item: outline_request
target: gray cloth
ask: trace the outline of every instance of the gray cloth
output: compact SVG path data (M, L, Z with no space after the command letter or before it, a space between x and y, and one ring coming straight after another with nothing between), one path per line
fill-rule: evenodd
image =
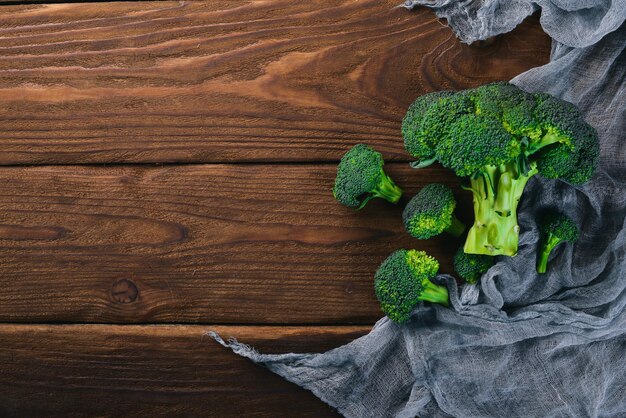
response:
M224 342L214 333L216 340L298 385L308 389L347 417L556 417L626 417L626 223L626 86L625 81L626 5L625 1L579 0L524 1L517 0L450 1L422 1L444 17L462 40L468 42L510 30L538 7L542 8L542 26L554 38L551 63L520 75L511 81L527 91L545 91L577 104L599 133L601 142L601 166L591 182L580 187L535 176L528 184L520 205L519 220L522 231L518 256L501 258L482 278L478 285L458 287L451 276L442 275L437 278L449 288L452 308L420 303L408 325L400 326L385 318L379 321L369 334L349 344L321 354L264 355L234 341ZM547 275L538 276L534 270L538 240L536 215L547 208L557 208L576 220L582 231L578 242L557 247Z

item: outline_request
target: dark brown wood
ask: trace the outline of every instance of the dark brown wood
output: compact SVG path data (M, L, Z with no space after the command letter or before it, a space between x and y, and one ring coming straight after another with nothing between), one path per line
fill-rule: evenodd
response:
M405 159L399 130L401 118L410 102L418 95L435 90L467 88L495 80L505 80L549 60L549 40L534 19L485 47L461 45L449 28L426 7L413 12L397 7L401 0L274 0L242 4L240 0L225 1L86 3L16 6L2 6L0 27L0 164L155 162L308 161L334 161L355 142L367 142L386 152L390 158Z
M379 265L395 248L423 248L442 261L442 271L451 272L451 256L461 241L445 235L425 242L410 238L403 230L401 215L403 205L422 185L438 181L455 187L456 181L444 168L413 170L405 163L388 164L385 169L407 191L398 207L378 199L359 212L341 206L331 197L336 165L197 165L158 167L0 167L0 322L94 322L315 323L372 323L382 316L373 293L373 274ZM471 213L467 192L457 191L466 213Z
M92 417L97 416L140 417L336 417L340 416L309 392L285 381L267 370L233 354L203 334L208 330L215 329L225 337L233 336L266 352L282 353L291 351L306 352L324 351L348 342L368 331L368 327L228 327L204 326L126 326L68 325L60 326L20 325L0 325L0 416L5 417Z
M335 169L333 162L354 143L366 142L383 152L388 160L405 161L399 129L404 110L417 95L436 90L466 88L496 80L505 80L547 61L551 45L533 17L513 32L475 46L461 45L444 23L426 8L412 12L396 7L400 0L271 0L242 4L240 0L0 5L0 166L0 188L0 323L0 391L0 417L58 416L311 417L339 416L310 393L231 353L204 335L211 328L268 353L324 351L353 340L369 330L368 326L340 326L330 324L372 323L382 316L372 290L373 272L388 254L400 247L425 249L441 260L443 272L451 272L451 256L461 241L445 236L421 243L402 232L401 206L375 200L359 213L339 206L330 195ZM438 167L415 171L397 162L386 169L407 192L404 202L426 183L441 182L454 186L463 214L472 213L467 194L459 190L452 175ZM108 323L319 324L315 326L123 325L86 325L82 322ZM261 163L257 164L140 166L84 166L93 163ZM12 322L69 322L77 325L8 324Z
M173 1L171 0L0 0L0 6L13 6L36 5L44 5L48 4L52 5L57 4L88 3L107 3L134 2L132 3L141 2L150 2ZM206 0L186 0L189 1L208 1Z

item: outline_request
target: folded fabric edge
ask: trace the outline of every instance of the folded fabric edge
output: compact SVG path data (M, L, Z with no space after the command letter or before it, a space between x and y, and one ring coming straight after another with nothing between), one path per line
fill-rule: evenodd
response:
M516 1L512 7L517 13L509 13L510 20L500 21L498 25L494 25L493 20L480 19L481 16L484 17L489 13L489 6L485 6L478 2L473 1L456 3L447 1L417 0L406 0L404 3L397 6L412 10L420 6L429 8L434 11L437 17L441 19L445 19L457 38L462 42L469 45L474 42L488 39L512 31L528 17L538 10L538 6L530 1ZM467 10L474 7L471 13ZM494 7L498 3L493 3ZM481 10L484 6L486 10Z

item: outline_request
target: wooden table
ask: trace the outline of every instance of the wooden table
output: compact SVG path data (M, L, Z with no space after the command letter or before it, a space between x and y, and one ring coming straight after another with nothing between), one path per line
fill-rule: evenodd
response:
M412 12L394 7L401 0L213 0L200 2L146 1L142 2L46 4L36 2L0 1L0 24L0 416L113 416L320 417L337 415L313 395L236 356L203 335L212 329L268 352L319 351L336 347L364 334L381 315L372 290L372 274L387 254L400 247L425 249L441 260L443 272L451 272L451 254L459 243L447 237L419 243L402 232L401 208L376 201L358 214L335 203L330 192L338 159L354 143L367 142L388 158L387 170L411 197L425 183L437 181L455 186L455 179L440 167L414 172L407 167L399 126L406 108L417 95L436 90L459 89L510 78L549 59L550 44L534 17L509 34L475 46L461 45L448 27L427 8ZM458 193L462 206L469 207L466 196Z

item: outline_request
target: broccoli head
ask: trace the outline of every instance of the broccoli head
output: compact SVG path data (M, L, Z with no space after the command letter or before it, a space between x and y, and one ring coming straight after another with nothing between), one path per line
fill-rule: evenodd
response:
M449 92L431 93L421 97L409 108L402 127L406 150L418 161L412 166L422 167L437 161L464 179L465 188L473 193L475 221L468 234L464 249L466 253L490 255L516 255L520 232L517 220L517 206L528 180L536 174L552 179L559 179L575 184L582 184L590 179L597 165L599 153L599 145L596 130L586 123L576 106L545 93L528 93L505 81L455 93Z
M419 301L426 301L448 306L448 293L447 288L435 284L431 281L438 272L439 264L436 259L422 251L401 249L394 252L382 263L375 275L375 292L383 312L392 320L399 323L407 322L413 309Z
M562 214L558 213L550 213L543 218L541 224L541 229L543 237L540 251L538 255L537 269L538 273L545 273L547 270L548 258L554 248L562 242L574 242L578 239L579 233L579 229L573 220Z
M454 267L459 276L468 283L472 284L476 283L481 276L494 264L494 258L486 255L472 254L465 253L464 248L460 247L454 257Z
M457 237L461 235L465 229L465 225L457 219L454 213L456 205L456 201L452 192L449 188L441 184L429 184L421 189L419 193L412 198L403 211L403 217L405 228L410 235L419 239L426 239L440 234L445 231Z
M384 161L382 155L366 145L358 144L351 148L342 158L338 166L333 195L338 202L348 207L362 209L371 198L379 197L396 204L402 195L402 191L383 170Z

